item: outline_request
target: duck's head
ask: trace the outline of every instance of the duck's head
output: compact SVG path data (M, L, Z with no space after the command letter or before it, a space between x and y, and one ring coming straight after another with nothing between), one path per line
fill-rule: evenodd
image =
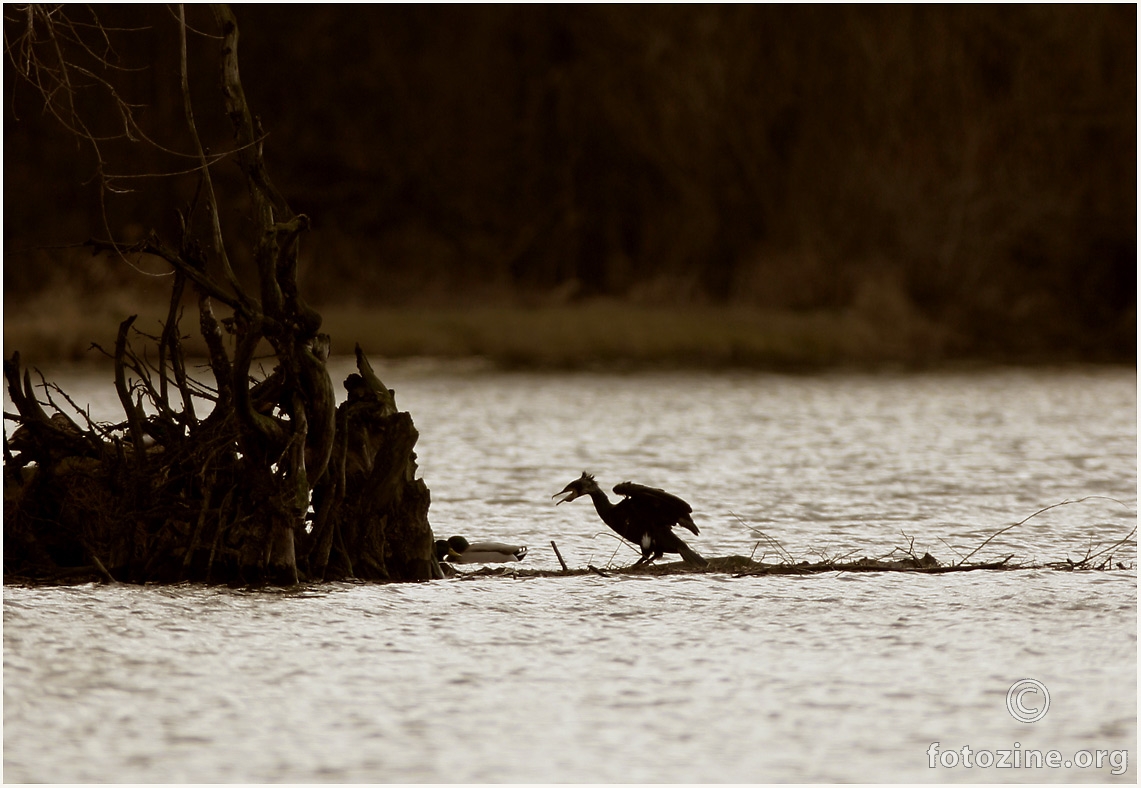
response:
M434 542L437 559L442 561L451 558L459 557L462 553L468 549L470 545L464 537L460 536L453 536L446 540L438 540Z
M570 483L561 491L552 496L553 498L561 495L568 494L566 497L558 501L556 505L566 502L572 501L579 497L590 493L599 489L593 476L584 471L581 477Z

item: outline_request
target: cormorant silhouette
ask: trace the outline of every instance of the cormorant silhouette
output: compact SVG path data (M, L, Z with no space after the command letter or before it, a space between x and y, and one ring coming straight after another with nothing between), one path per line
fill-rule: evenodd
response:
M584 472L580 478L572 482L552 498L569 493L559 504L573 500L583 495L590 496L601 519L614 531L640 548L643 557L633 566L639 566L660 558L665 553L678 553L686 563L704 567L708 562L673 532L673 526L679 525L698 535L699 531L691 516L692 508L685 501L662 490L626 481L612 488L616 494L623 496L623 500L614 505L599 487L592 475Z

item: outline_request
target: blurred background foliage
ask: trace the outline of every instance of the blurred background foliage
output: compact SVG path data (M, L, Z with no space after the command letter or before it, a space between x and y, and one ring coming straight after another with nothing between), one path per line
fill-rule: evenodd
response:
M236 5L241 32L240 59L247 98L261 117L270 171L295 210L311 215L314 230L304 242L304 291L321 307L432 309L478 304L559 307L603 298L646 307L806 312L860 310L890 324L929 326L924 347L941 357L1136 360L1136 5L900 6L519 5L493 6ZM100 198L92 156L49 119L5 62L4 285L7 308L50 290L97 296L127 287L139 276L120 261L95 259L70 245L95 237L137 238L154 228L169 230L194 191L194 177L131 182L139 191ZM122 73L148 133L184 151L175 30L165 7L106 7L101 21L116 26L114 57L145 70ZM217 105L215 48L201 39L195 43L192 81L200 127L221 151L229 141ZM137 173L180 169L139 142L107 142L108 161ZM191 6L192 24L209 30L208 10ZM235 164L224 162L214 169L237 184ZM235 187L228 196L237 212L245 196Z

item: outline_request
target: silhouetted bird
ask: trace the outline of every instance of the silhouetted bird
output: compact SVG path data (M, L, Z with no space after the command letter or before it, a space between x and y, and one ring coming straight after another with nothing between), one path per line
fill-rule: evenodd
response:
M568 485L553 497L569 493L559 504L573 500L583 495L590 496L601 519L619 535L640 547L643 557L633 566L639 566L659 558L666 552L679 554L687 563L704 567L708 562L673 532L673 525L680 525L696 535L700 532L690 516L692 511L689 504L677 497L658 489L626 481L612 488L616 494L624 496L622 501L612 504L591 475L584 472L581 477Z
M454 536L446 540L439 540L434 543L438 560L449 560L453 563L484 563L521 561L526 557L527 546L518 546L495 542L485 542L469 543L463 536Z

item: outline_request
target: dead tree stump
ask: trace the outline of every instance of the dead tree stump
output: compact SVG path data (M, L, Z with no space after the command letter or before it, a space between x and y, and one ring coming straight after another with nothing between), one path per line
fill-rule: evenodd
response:
M132 350L133 316L120 325L113 352L116 391L126 419L120 424L94 424L76 407L82 427L53 398L67 395L43 381L35 387L16 353L3 366L15 413L4 415L16 428L4 441L5 571L12 575L51 580L88 571L101 578L140 582L193 581L290 585L304 580L357 577L380 580L421 580L439 576L427 514L430 498L424 482L416 478L416 429L357 349L358 372L347 381L349 400L338 408L327 365L332 340L320 331L322 318L298 292L300 242L311 226L307 215L295 213L270 177L263 154L264 131L247 102L238 67L239 25L225 4L210 7L216 35L186 23L186 7L177 6L179 91L194 169L177 168L195 181L192 200L178 213L178 231L165 239L155 232L130 245L113 239L89 242L94 252L165 260L174 274L169 310L155 355ZM71 97L72 87L96 85L126 121L136 109L110 80L118 72L97 54L109 50L109 36L130 32L70 20L69 9L32 6L18 43L20 75L43 96L45 107L102 159L101 142L81 116L86 104ZM191 41L216 49L219 67L218 104L233 138L205 145L199 135L187 66ZM191 379L187 371L178 325L186 290L198 292L199 327L207 347L213 385ZM237 165L247 191L237 232L224 232L225 210L215 191L214 167ZM256 288L234 271L236 247L244 246L256 274ZM258 379L254 368L275 358L272 372ZM215 302L230 310L222 320L214 316ZM203 401L213 406L206 418L197 416Z
M347 378L348 400L337 408L327 465L305 506L312 514L294 522L291 490L281 490L282 473L271 473L258 458L242 454L236 418L215 413L181 434L158 416L149 417L141 453L129 437L130 424L80 426L59 409L49 418L17 354L3 364L18 427L4 443L4 564L6 576L44 582L99 578L135 583L193 581L258 585L354 578L381 581L416 581L441 577L428 518L430 492L418 473L414 448L418 435L410 414L396 410L393 392L384 388L357 347L358 371ZM59 408L50 394L46 406Z

